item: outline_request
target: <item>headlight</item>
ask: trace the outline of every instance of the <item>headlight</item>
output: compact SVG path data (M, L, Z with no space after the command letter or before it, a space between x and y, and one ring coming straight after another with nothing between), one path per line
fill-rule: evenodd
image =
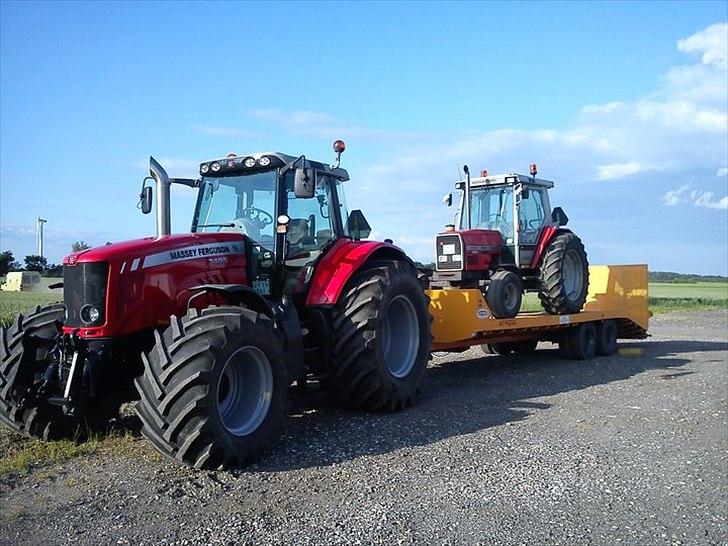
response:
M243 163L245 167L251 168L252 167L255 165L255 159L251 157L249 157L245 159Z
M202 164L200 168L200 173L202 174L206 174L210 169L208 164Z
M271 161L270 158L266 157L261 157L258 161L259 165L265 167L269 165Z
M80 316L83 322L90 324L96 322L100 316L100 312L97 308L92 305L85 305L80 312Z
M211 164L210 167L213 172L217 172L220 171L221 167L221 166L219 163L215 162Z

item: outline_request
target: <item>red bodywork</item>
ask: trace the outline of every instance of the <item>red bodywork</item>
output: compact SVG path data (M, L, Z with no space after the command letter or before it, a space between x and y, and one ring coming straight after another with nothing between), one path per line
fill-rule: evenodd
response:
M246 274L245 241L241 235L233 233L199 233L146 238L99 247L73 254L64 259L64 264L70 268L89 262L105 262L109 264L105 310L105 322L102 326L84 327L64 327L64 333L76 332L83 338L102 338L122 336L168 324L170 315L182 316L186 313L189 300L194 293L190 288L202 284L249 284ZM405 255L401 249L386 243L370 241L354 241L342 238L335 243L317 264L306 300L306 305L330 305L335 303L349 278L375 252L388 250L399 255ZM197 301L200 306L223 302L210 295Z
M537 269L539 265L545 249L559 229L557 226L546 226L541 231L533 257L530 266L531 269Z
M189 289L197 285L209 283L246 283L244 240L241 235L233 233L202 233L198 234L171 235L158 238L151 237L99 247L73 254L64 259L64 264L70 267L87 262L105 262L109 263L105 313L105 322L102 326L80 328L64 327L64 333L78 332L82 337L95 338L119 336L161 326L167 323L171 314L182 315L186 313L189 298L194 294Z
M501 233L495 230L477 229L471 229L469 230L463 230L459 232L462 240L464 252L464 270L469 271L487 271L494 256L500 254L502 249L503 241Z
M340 294L352 274L360 268L375 252L390 251L403 257L405 256L404 251L397 247L387 243L372 241L355 241L348 239L339 239L333 246L321 259L318 263L312 279L306 301L306 305L314 306L335 304L338 300Z

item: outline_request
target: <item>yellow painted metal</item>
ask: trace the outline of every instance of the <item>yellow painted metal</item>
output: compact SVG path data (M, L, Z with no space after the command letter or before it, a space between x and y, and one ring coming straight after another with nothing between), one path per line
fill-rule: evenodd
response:
M511 319L497 319L493 317L481 292L477 289L432 289L427 292L430 299L430 312L432 316L433 350L479 344L507 338L525 338L543 335L545 330L553 330L582 322L609 319L626 319L638 330L646 332L649 318L648 302L647 265L605 265L601 266L590 266L590 279L588 296L584 308L580 313L568 315L550 315L544 312L522 313Z

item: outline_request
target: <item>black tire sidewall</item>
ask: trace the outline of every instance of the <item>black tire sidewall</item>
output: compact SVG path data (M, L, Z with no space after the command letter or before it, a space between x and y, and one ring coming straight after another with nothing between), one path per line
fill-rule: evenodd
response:
M208 423L218 445L222 450L230 453L253 454L258 452L270 443L272 439L280 432L281 425L286 409L288 380L284 357L274 344L274 340L261 334L260 328L241 329L229 333L228 342L218 353L210 375L207 401L208 407ZM220 417L217 402L218 391L217 387L226 362L236 351L247 346L252 346L262 351L268 360L271 369L273 382L272 399L265 418L256 430L245 436L237 436L227 430Z
M397 391L399 397L408 397L412 395L412 390L418 385L426 367L430 352L430 321L429 310L420 285L415 276L399 268L391 268L390 273L390 281L382 293L376 326L377 330L381 331L386 311L391 301L398 296L405 296L414 308L417 318L419 343L413 367L406 376L399 378L393 375L387 367L382 346L383 335L376 336L375 347L375 360L380 371L382 381L388 387Z

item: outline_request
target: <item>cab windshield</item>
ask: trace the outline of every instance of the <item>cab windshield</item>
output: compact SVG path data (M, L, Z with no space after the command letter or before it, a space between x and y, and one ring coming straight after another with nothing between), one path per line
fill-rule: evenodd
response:
M274 226L277 211L276 202L276 189L278 176L276 170L248 175L219 178L203 177L192 227L192 232L236 232L245 235L263 247L273 251L275 241Z
M499 230L504 239L513 238L513 186L503 186L499 187L489 187L482 189L471 189L471 223L473 228ZM464 219L461 214L461 225Z

